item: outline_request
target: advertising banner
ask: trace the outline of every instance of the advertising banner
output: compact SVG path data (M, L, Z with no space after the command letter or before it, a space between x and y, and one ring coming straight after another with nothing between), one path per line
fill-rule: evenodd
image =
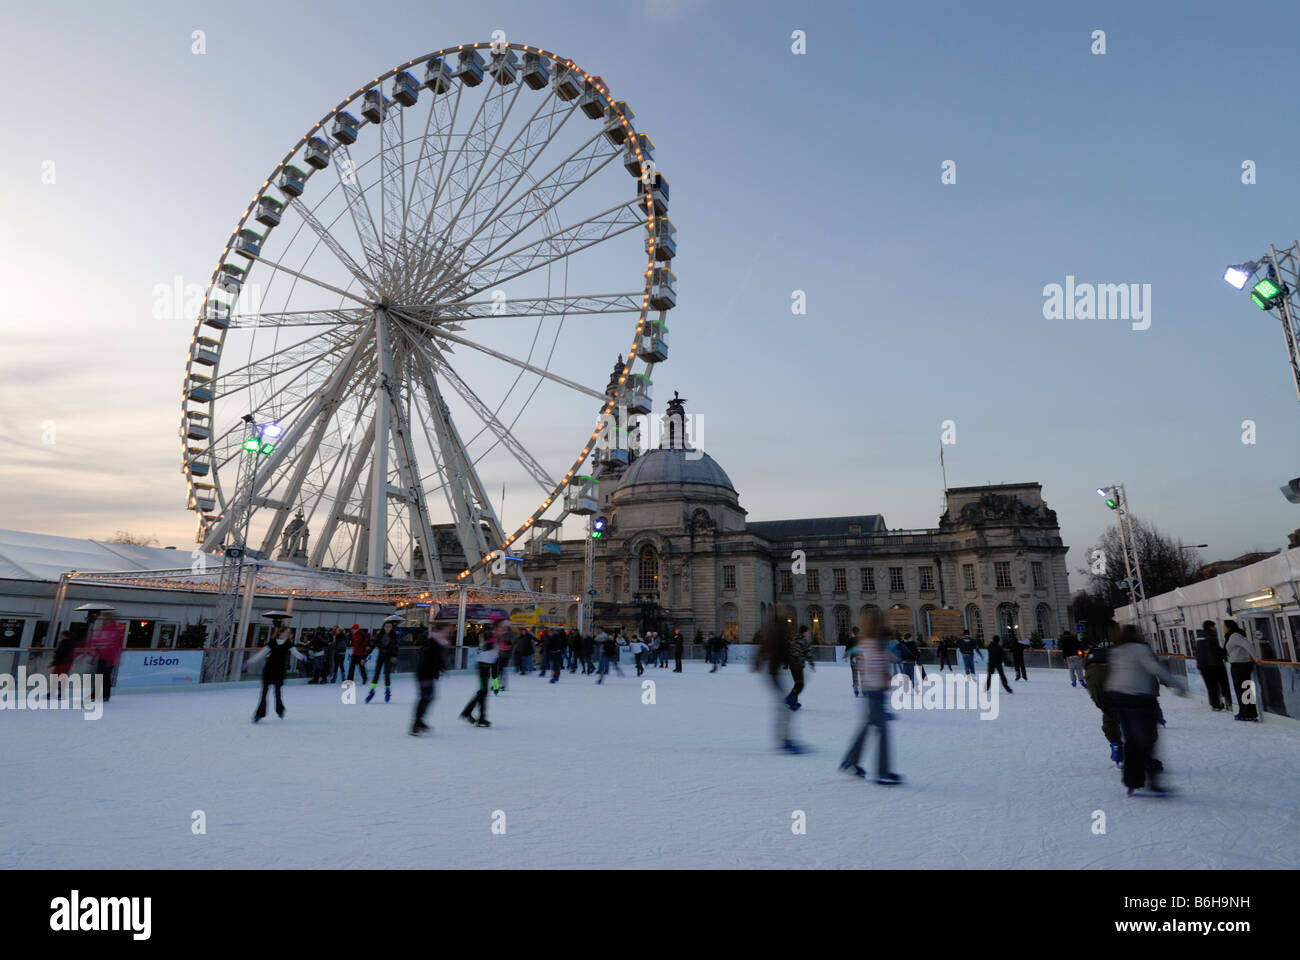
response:
M199 684L204 650L152 650L127 650L122 653L115 684L119 686L163 686L177 684Z

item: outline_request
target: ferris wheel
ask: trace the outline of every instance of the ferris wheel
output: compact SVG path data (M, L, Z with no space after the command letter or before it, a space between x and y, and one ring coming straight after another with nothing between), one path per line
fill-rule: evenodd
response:
M619 406L634 414L650 412L653 366L667 358L666 315L677 302L671 265L676 246L665 178L654 169L652 140L634 129L632 109L571 60L536 47L496 41L451 47L402 64L357 88L302 135L259 186L227 241L209 282L186 362L181 427L183 466L203 548L219 551L245 523L248 547L295 560L309 567L363 574L480 581L519 578L499 563L529 529L596 510L591 478L582 471ZM266 443L248 442L249 419L268 426ZM614 354L627 359L608 373Z

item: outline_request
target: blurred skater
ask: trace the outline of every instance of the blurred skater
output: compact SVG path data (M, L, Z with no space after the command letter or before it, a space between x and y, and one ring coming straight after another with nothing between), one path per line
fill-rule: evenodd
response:
M433 729L423 719L425 712L434 699L436 681L439 677L443 668L445 651L448 646L448 629L445 623L434 627L425 637L420 647L416 673L416 677L419 695L415 708L413 723L410 732L411 736L419 736L422 732Z
M779 749L796 754L804 752L804 748L792 739L789 700L780 678L789 661L792 638L787 627L778 619L773 619L761 629L758 638L758 648L753 667L755 671L764 670L776 700L776 737Z
M889 665L893 657L884 647L880 639L880 617L878 611L868 610L860 616L858 629L859 639L852 655L858 662L857 667L867 702L863 720L838 769L865 778L866 773L860 762L869 731L873 727L878 730L879 742L875 782L882 785L900 785L904 779L890 769L890 756L887 724L889 719L885 706L887 692L891 684Z

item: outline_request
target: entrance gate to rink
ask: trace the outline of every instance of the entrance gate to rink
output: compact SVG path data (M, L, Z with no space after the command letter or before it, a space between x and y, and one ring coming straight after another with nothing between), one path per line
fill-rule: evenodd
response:
M463 643L472 611L488 608L547 607L579 601L576 597L482 584L387 578L306 569L284 564L261 564L245 586L244 609L265 608L269 602L292 617L295 602L314 601L313 619L327 617L319 608L322 603L348 604L353 612L360 604L390 611L411 611L410 617L422 625L426 619L417 613L422 609L454 608L458 613L455 626L456 646L449 653L447 669L466 669L473 656ZM69 572L61 577L51 612L49 637L57 637L78 618L67 599L70 589L85 586L98 588L96 592L124 603L133 591L160 591L193 595L196 607L214 608L220 581L220 563L197 570L186 568L120 573ZM145 652L152 654L202 654L202 668L171 673L158 684L172 686L242 680L247 657L261 649L271 627L263 618L246 616L241 645L211 647L211 617L197 620L208 628L205 646L161 648ZM15 652L14 672L22 662L28 672L48 670L53 647L34 647ZM413 646L400 649L393 673L413 672L419 653ZM302 663L292 657L285 673L288 679L310 676L314 668L310 658ZM349 638L344 671L351 668L351 630L341 623ZM294 629L297 641L304 631L331 627L296 627L291 619L287 625ZM333 650L327 650L327 675L333 673ZM133 675L125 685L147 685ZM366 657L367 673L376 657L372 652ZM341 609L342 618L351 621L353 613ZM73 670L89 669L79 662ZM120 667L116 675L127 681Z

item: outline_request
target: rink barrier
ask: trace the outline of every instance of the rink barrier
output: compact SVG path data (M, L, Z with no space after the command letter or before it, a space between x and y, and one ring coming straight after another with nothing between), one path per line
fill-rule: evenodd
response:
M1255 673L1261 709L1266 713L1300 720L1300 664L1281 661L1264 661L1256 664ZM29 675L48 672L53 647L0 648L0 672L16 677L19 666L25 666ZM1186 680L1190 694L1208 702L1206 687L1193 658L1175 654L1158 655L1172 674ZM477 647L451 647L444 671L451 674L475 670L477 658ZM129 684L119 683L120 669L115 672L114 689L143 692L190 689L202 685L196 681L152 685L137 677ZM1030 650L1025 653L1026 670L1065 669L1060 650ZM186 659L209 652L226 653L233 649L127 648L122 655L140 655L167 658L172 654L186 655ZM727 664L752 664L758 646L747 644L729 644L727 650ZM844 662L847 650L843 645L814 644L814 662ZM393 675L413 674L418 660L418 648L400 648ZM305 683L311 678L312 663L293 660L286 671L286 682ZM683 647L683 662L705 662L707 653L705 644L686 643ZM230 686L257 685L261 665L255 665L238 681L221 681ZM921 651L920 664L934 669L939 664L936 650L927 647ZM74 663L73 672L89 673L92 665L84 656ZM367 676L373 678L376 656L373 650L365 660ZM987 653L981 649L975 668L982 673L987 670ZM260 651L260 647L240 647L246 658ZM619 663L625 665L633 661L624 649ZM345 659L344 678L351 663L351 653ZM961 669L960 655L954 653L953 662ZM1009 670L1012 660L1008 654L1003 667ZM673 662L671 647L669 661Z

